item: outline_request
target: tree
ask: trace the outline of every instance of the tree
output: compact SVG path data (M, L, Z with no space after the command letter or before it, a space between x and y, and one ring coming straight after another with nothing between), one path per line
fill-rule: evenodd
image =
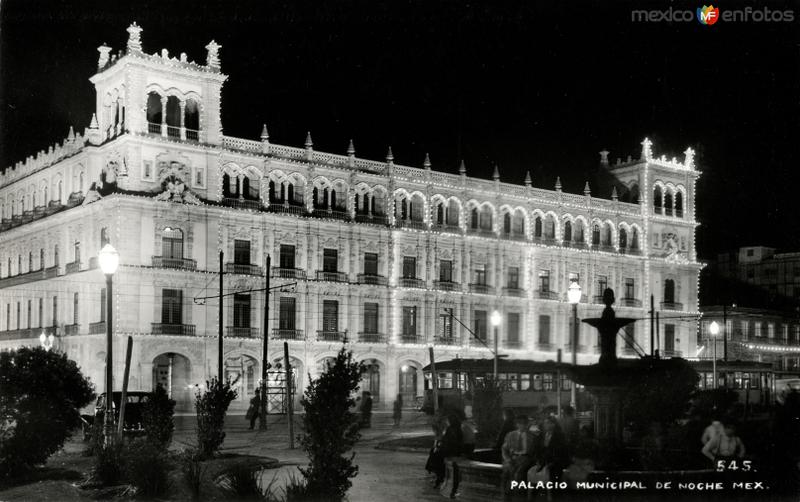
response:
M79 410L91 402L95 396L92 384L83 375L75 362L67 358L65 354L53 351L49 352L40 347L23 347L16 350L0 353L0 423L4 424L3 440L0 444L0 477L18 475L35 465L44 463L48 457L60 449L70 434L81 422Z
M197 391L195 404L196 408L198 425L197 432L199 454L204 458L211 458L224 441L225 433L223 429L225 416L230 403L237 397L237 391L232 388L234 383L227 379L224 383L215 377L210 382L206 381L206 391Z
M358 474L358 466L352 464L356 453L348 453L360 436L358 429L358 421L356 415L350 411L355 404L354 396L366 367L363 363L353 361L353 355L343 347L321 375L316 379L310 379L301 402L306 414L303 416L304 433L300 440L309 457L309 467L300 469L306 481L306 497L311 500L320 500L339 501L343 500L352 483L350 479Z
M171 442L174 429L174 424L173 419L176 402L170 398L162 385L158 384L149 399L144 405L142 411L142 424L149 442L154 446L160 450L166 450L169 446Z

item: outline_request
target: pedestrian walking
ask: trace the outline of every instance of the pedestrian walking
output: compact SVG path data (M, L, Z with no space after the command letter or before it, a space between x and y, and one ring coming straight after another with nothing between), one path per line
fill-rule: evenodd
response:
M361 424L362 428L371 428L371 421L372 407L373 403L370 392L364 391L361 406Z
M398 394L396 399L393 405L393 412L394 426L397 427L400 425L402 417L402 406L403 408L402 394Z
M256 389L255 394L253 398L251 398L249 406L245 417L250 423L249 430L254 430L255 420L259 417L261 401L260 393L260 389Z
M458 494L458 489L460 482L460 472L458 464L463 448L463 438L461 421L459 415L453 414L446 419L448 424L442 439L441 446L441 454L444 460L440 468L441 478L443 482L446 472L446 467L447 463L451 464L453 473L452 486L449 494L443 493L450 498L456 498ZM441 486L441 482L436 483Z

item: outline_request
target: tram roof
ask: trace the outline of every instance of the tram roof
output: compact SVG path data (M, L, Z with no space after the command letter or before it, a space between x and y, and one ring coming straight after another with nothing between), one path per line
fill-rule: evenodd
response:
M520 359L508 359L502 358L498 360L498 372L503 373L511 372L524 373L532 373L540 371L556 371L556 370L569 367L570 365L566 363L559 363L553 360L543 361L539 361ZM436 371L482 372L491 373L493 370L494 360L490 358L469 359L461 358L457 358L451 360L435 361ZM423 371L431 371L431 364L423 367Z

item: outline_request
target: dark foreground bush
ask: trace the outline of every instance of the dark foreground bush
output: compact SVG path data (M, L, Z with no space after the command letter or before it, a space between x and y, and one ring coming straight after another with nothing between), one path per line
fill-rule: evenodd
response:
M174 423L173 419L176 402L170 398L163 386L159 384L142 408L142 425L145 431L148 441L162 450L166 450L169 446L171 442L174 430Z
M228 499L255 501L262 501L265 497L265 492L262 488L261 481L261 470L250 465L244 463L234 465L223 477L219 483L220 488L225 494Z
M124 462L126 479L137 489L137 494L146 497L152 497L164 494L169 488L169 479L168 475L169 465L165 453L157 446L145 439L136 439L125 448L125 458Z
M95 461L93 469L93 479L105 486L111 486L119 484L123 481L124 475L123 469L124 449L123 445L113 441L110 445L99 447L95 453Z
M22 347L16 350L0 352L0 419L3 439L0 443L0 478L19 475L34 466L46 462L47 458L60 449L73 430L81 424L79 409L91 402L94 396L92 385L81 373L76 363L62 353L41 348Z
M223 443L226 434L223 429L225 416L230 403L236 398L238 392L231 387L235 382L227 381L223 383L215 377L210 382L206 381L206 391L197 391L195 404L197 415L197 428L198 450L202 458L211 458Z
M202 482L207 470L206 466L203 464L196 451L192 450L186 450L181 455L179 460L180 466L184 481L189 489L193 499L197 500L200 496L202 486Z

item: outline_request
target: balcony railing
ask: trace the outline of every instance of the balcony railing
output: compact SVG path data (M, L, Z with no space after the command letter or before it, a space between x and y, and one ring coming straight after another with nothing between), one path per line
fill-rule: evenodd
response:
M89 324L89 334L102 334L106 333L106 321L102 321Z
M489 238L497 238L497 233L493 230L489 229L475 228L467 227L467 235L474 235Z
M642 301L638 299L632 298L620 298L619 302L621 306L632 307L642 307Z
M459 234L462 232L461 227L457 224L433 224L431 229L441 232L454 233Z
M304 204L300 203L294 203L284 204L281 202L274 202L268 207L268 211L281 213L292 214L303 216L307 214L307 212Z
M553 291L536 290L534 293L534 297L539 299L554 300L558 300L559 296L557 292Z
M246 327L226 326L226 337L251 338L260 338L260 329L251 327Z
M492 293L492 287L486 284L478 283L473 283L469 285L470 292L477 294L488 294Z
M417 278L412 278L402 277L399 279L399 283L400 287L425 289L425 281L421 279Z
M593 244L593 249L604 252L615 252L616 250L613 245L609 244Z
M261 207L261 202L257 200L252 200L243 198L229 197L224 197L222 201L225 206L233 207L238 209L242 209L258 211Z
M250 264L230 263L225 263L225 272L229 274L238 274L260 276L264 274L261 267L257 265Z
M171 138L180 139L181 137L180 131L180 127L167 125L166 127L167 131L167 136Z
M158 268L167 268L189 270L196 270L196 260L183 258L176 258L157 256L152 256L152 266Z
M152 323L152 334L157 335L171 335L190 336L194 336L196 332L196 328L195 325L179 324Z
M454 346L459 344L457 337L452 335L448 336L436 335L434 338L434 343L438 345L443 345Z
M412 220L405 220L399 219L395 222L397 227L408 228L423 230L427 230L428 226L424 221Z
M272 339L291 340L304 340L304 334L303 330L295 329L272 329Z
M54 334L54 328L50 327L51 328L24 328L4 331L0 331L0 340L8 340L31 339L38 339L38 338L44 329L45 334Z
M343 272L317 271L316 274L316 279L321 281L338 282L347 282L347 274Z
M526 290L519 288L507 287L503 287L502 291L504 296L515 297L526 297Z
M302 269L292 268L283 268L278 267L274 268L271 268L271 273L272 277L291 279L306 279L306 271Z
M185 137L187 140L198 141L199 139L199 131L194 129L190 129L186 128L185 131Z
M384 334L371 332L358 332L358 341L361 343L386 343L386 337Z
M400 342L404 344L417 344L422 343L422 337L418 335L410 334L402 334L400 337Z
M59 269L58 264L54 266L50 267L43 270L43 278L46 279L56 277L58 274Z
M65 267L65 271L67 274L72 273L79 272L80 270L80 262L78 261L73 261L75 262L67 263Z
M357 279L358 283L368 285L385 286L389 283L385 276L369 274L358 274Z
M551 343L547 342L537 342L536 345L536 349L540 351L545 351L549 352L551 351L555 351L555 345Z
M64 326L64 334L67 335L77 335L79 331L79 324L70 324Z
M682 311L683 309L683 304L678 302L661 302L661 309L663 310L678 311Z
M443 291L456 291L460 290L460 283L455 282L451 281L444 281L439 280L433 281L433 285L434 289L437 289Z
M148 122L148 133L153 134L161 134L161 124L158 123Z
M344 331L333 331L317 330L317 340L319 341L340 342L344 341L347 333Z
M355 221L361 223L368 223L382 225L388 225L388 218L386 215L372 214L374 215L362 214L355 214Z
M0 279L0 288L4 288L17 285L55 277L58 271L58 267L52 267L47 269L30 272Z
M518 340L507 340L502 344L504 348L511 349L519 349L523 348L523 344L522 341Z
M527 241L527 236L523 233L515 233L511 232L511 233L502 232L500 235L502 239L516 241Z

